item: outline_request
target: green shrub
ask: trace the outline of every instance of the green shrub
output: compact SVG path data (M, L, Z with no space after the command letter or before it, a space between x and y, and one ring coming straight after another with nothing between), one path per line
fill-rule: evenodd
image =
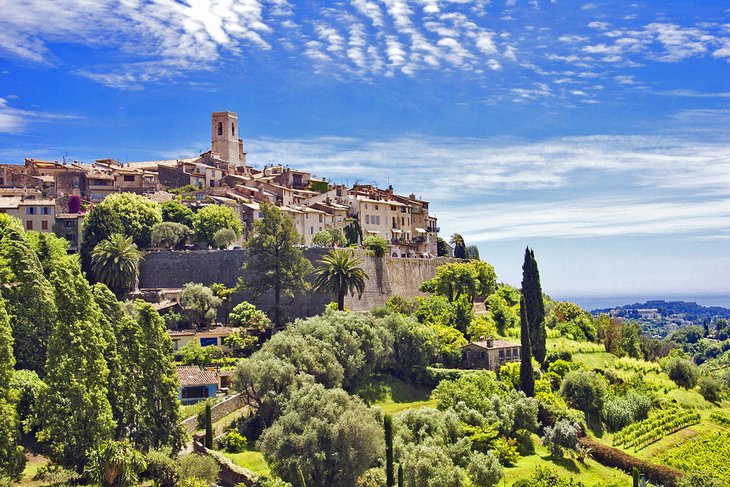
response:
M704 470L696 470L688 473L677 482L677 487L728 487L729 483L715 476L712 471Z
M209 483L217 483L219 476L220 466L212 457L195 453L180 456L178 462L181 478L186 480L193 479L200 479Z
M523 429L518 429L515 434L516 445L518 453L522 456L527 456L531 455L535 453L535 449L534 444L532 437L532 433L530 431Z
M551 455L555 458L562 458L564 449L577 451L578 447L578 443L579 427L566 420L559 420L554 426L545 428L542 443L549 448Z
M144 476L153 480L154 487L175 487L178 483L180 479L180 470L178 464L171 456L171 452L159 450L150 450L147 454L145 459L147 464L147 468Z
M700 393L706 400L714 403L720 400L723 387L721 382L717 379L709 376L705 376L700 378L698 383L699 385Z
M467 472L474 485L490 487L498 484L503 475L502 467L497 459L491 452L484 453L476 452L471 456L471 458L467 468Z
M388 244L386 240L381 237L375 236L370 236L365 238L362 242L362 246L365 248L375 256L378 257L382 257L386 255L388 251Z
M549 364L548 368L548 372L554 373L562 379L570 372L574 370L579 366L573 362L567 361L562 359L558 359Z
M495 439L492 445L492 450L499 460L500 464L507 466L513 466L521 457L517 448L516 440L512 438L509 439L502 437Z
M602 410L606 394L606 387L604 382L596 373L582 370L569 372L565 377L562 383L560 392L562 396L568 404L575 408L590 414L598 414Z
M699 374L699 371L696 365L692 362L690 360L678 357L673 357L666 361L664 368L670 379L675 382L678 386L688 389L694 388L696 386Z
M245 448L247 444L247 438L243 436L237 431L230 431L225 437L223 441L225 448L228 452L235 453L241 452Z
M602 413L604 421L607 427L611 431L618 431L632 423L646 418L651 407L651 400L644 394L631 390L625 396L613 398L605 402Z

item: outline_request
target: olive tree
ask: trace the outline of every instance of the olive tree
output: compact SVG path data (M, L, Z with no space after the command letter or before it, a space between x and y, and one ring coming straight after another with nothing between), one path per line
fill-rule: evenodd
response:
M258 444L266 460L274 472L283 479L297 485L302 476L307 485L326 485L336 487L348 487L354 485L359 476L384 455L384 440L383 429L373 414L360 399L350 396L342 389L325 389L320 383L298 390L290 400L283 414L261 437Z
M200 327L204 327L209 325L215 320L217 308L221 305L222 300L214 295L213 291L205 285L198 283L186 283L181 292L181 305L190 313L193 323Z

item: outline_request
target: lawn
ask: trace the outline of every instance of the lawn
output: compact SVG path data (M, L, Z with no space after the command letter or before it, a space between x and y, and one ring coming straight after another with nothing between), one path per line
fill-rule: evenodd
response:
M23 473L23 476L18 485L25 486L40 486L44 484L44 482L33 480L39 468L49 463L49 460L45 457L39 455L29 454L25 454L28 460Z
M270 470L264 458L262 453L247 445L244 451L237 453L220 452L226 457L230 459L234 464L248 469L256 475L263 476L270 476Z
M537 436L532 436L536 443L535 454L520 459L514 467L504 468L504 480L498 485L509 485L518 480L528 478L534 471L537 466L546 466L554 470L560 475L582 482L588 487L594 487L603 486L613 482L623 485L631 485L631 477L617 469L607 467L590 458L584 464L572 458L555 459L551 458L547 449L539 443Z
M406 410L422 407L435 407L435 401L430 399L431 388L416 384L408 383L389 375L378 375L372 377L367 383L358 389L357 393L368 405L380 407L383 412L391 414L396 414Z

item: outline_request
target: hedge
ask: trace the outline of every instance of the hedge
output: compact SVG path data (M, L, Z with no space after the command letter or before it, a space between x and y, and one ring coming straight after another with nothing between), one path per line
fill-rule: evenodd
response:
M590 448L592 457L605 466L614 467L618 468L630 474L633 468L636 468L653 483L667 487L675 487L678 479L684 475L682 472L666 466L651 463L632 456L618 449L602 444L586 436L579 438L579 443L585 448Z

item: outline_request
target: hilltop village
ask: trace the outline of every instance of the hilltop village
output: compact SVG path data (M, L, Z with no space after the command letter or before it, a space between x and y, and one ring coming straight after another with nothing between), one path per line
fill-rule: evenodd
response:
M113 159L98 159L92 163L48 161L25 158L24 165L0 164L0 212L19 218L27 231L53 232L69 241L73 252L78 248L85 211L112 194L127 192L143 195L159 203L176 199L195 210L214 203L232 208L243 225L239 243L247 238L255 221L261 218L260 203L267 202L274 204L292 220L304 246L312 246L315 235L328 229L353 230L358 242L368 236L377 236L387 240L389 257L406 258L431 258L437 255L438 224L436 218L429 214L429 203L411 194L407 196L395 194L392 187L382 189L371 185L355 184L350 188L316 177L309 172L282 165L272 165L257 169L248 164L243 142L239 135L238 114L231 112L213 112L211 123L211 149L197 157L139 162L121 163ZM69 209L69 202L75 195L81 199L81 206Z
M520 289L499 281L495 269L456 233L445 244L426 200L369 185L344 186L282 164L256 169L247 162L235 112L215 112L211 121L211 150L195 158L127 163L102 158L91 163L26 160L24 165L4 165L0 176L0 485L33 485L204 487L494 487L622 487L626 485L727 486L730 437L730 323L715 313L699 326L683 326L664 336L649 333L626 312L592 315L573 303L554 301L543 292L535 251L525 248ZM673 303L650 302L637 308L639 318L655 318L675 310Z

